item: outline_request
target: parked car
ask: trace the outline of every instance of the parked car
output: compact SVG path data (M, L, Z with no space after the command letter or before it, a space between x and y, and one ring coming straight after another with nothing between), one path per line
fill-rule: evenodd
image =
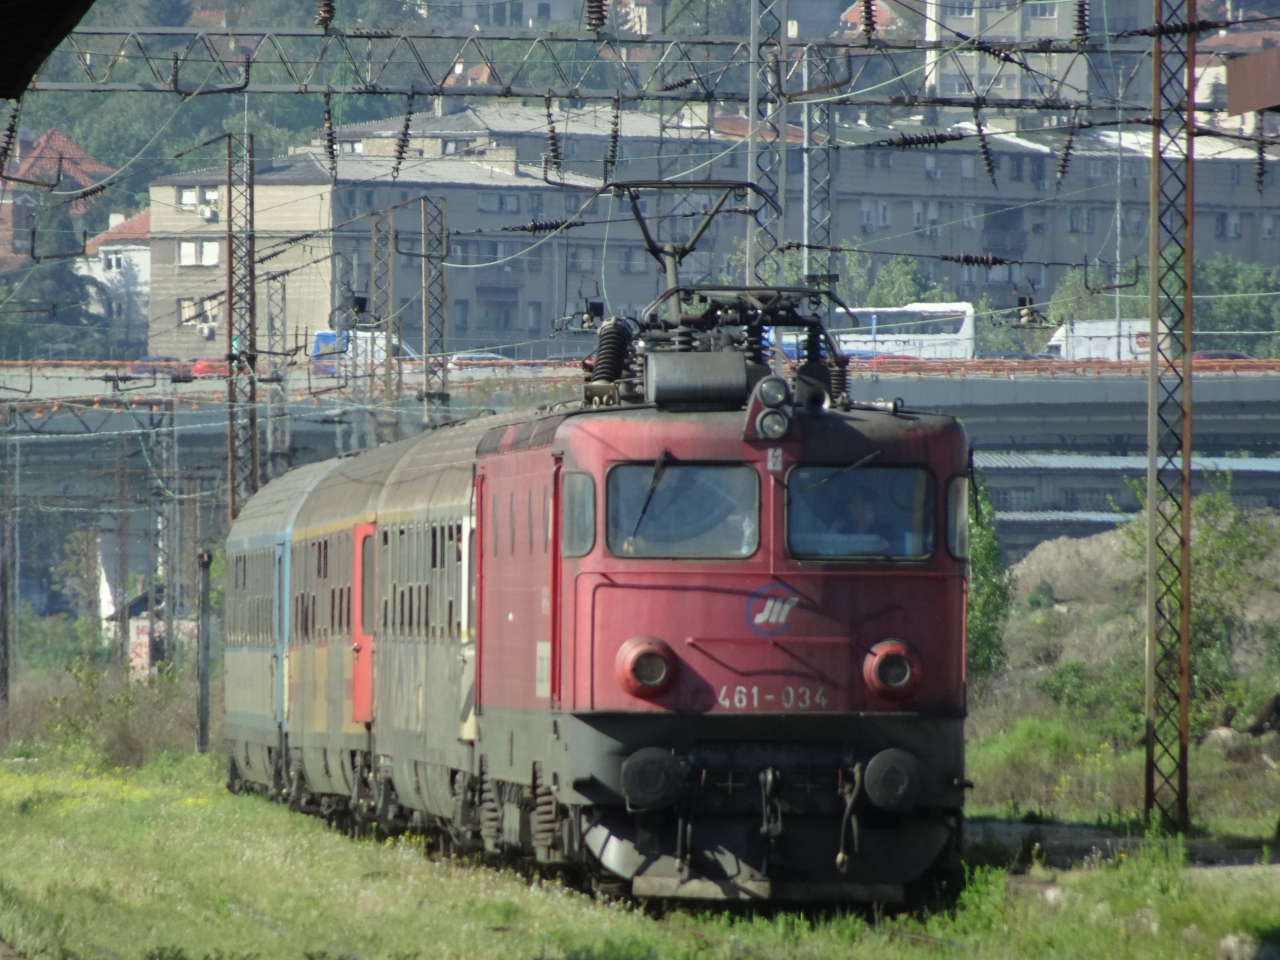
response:
M461 369L463 364L479 363L488 364L499 362L511 362L511 358L493 352L475 351L466 351L452 355L449 360L448 369L453 370Z
M191 371L193 378L214 377L225 378L229 376L229 362L224 358L203 358L195 360Z
M1229 350L1203 350L1192 353L1192 360L1249 360L1254 358L1242 352Z
M177 357L159 356L146 356L132 362L127 368L127 374L134 376L163 376L176 377L181 379L190 378L192 374L192 364Z

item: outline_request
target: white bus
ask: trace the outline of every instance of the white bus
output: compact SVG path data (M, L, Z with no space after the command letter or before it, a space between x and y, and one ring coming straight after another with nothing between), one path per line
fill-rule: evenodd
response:
M975 355L975 325L973 304L968 302L948 303L913 303L900 308L856 308L849 311L837 310L833 316L831 329L845 354L852 359L870 359L882 355L894 355L924 359L973 359ZM850 313L857 322L856 329L851 322Z

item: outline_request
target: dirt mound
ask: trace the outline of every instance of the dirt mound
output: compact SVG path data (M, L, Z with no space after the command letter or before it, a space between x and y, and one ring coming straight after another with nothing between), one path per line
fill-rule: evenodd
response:
M1145 633L1144 548L1121 528L1084 538L1061 538L1041 543L1013 567L1013 606L1004 637L1012 669L1025 671L1048 667L1062 659L1094 664L1106 661L1130 644L1141 644ZM1261 647L1280 624L1280 546L1267 557L1250 567L1242 615L1250 630L1238 640L1237 659L1248 661L1261 654ZM1253 514L1251 518L1280 525L1280 518L1267 511Z

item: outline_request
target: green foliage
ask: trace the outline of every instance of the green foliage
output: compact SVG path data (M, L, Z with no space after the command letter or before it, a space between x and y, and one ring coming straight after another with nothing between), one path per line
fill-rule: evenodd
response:
M839 278L835 287L835 294L850 308L862 306L870 285L868 257L855 253L833 254L831 261L831 269ZM782 284L788 286L806 286L802 251L788 250L782 253ZM744 283L746 260L745 242L740 240L735 244L733 252L726 259L727 273L723 278L724 282Z
M41 617L36 615L28 602L19 610L18 633L20 640L17 651L21 668L47 672L55 672L69 667L83 657L98 659L110 654L102 647L101 624L96 616L57 615Z
M914 302L946 302L954 299L953 293L940 284L930 283L920 270L919 262L915 257L899 256L891 259L878 271L863 304L868 307L887 308L898 308Z
M1049 303L1047 313L1049 321L1056 325L1074 321L1114 319L1116 304L1115 294L1092 292L1087 288L1084 270L1072 269L1063 278L1055 288ZM1143 316L1145 312L1133 315Z
M192 742L186 735L189 723L184 722L186 704L181 701L182 695L189 694L176 671L166 664L144 682L129 680L117 670L97 668L89 659L81 659L67 668L73 680L72 692L50 700L53 717L46 734L57 750L84 763L108 768L139 767L165 751L189 749Z
M1215 723L1225 699L1237 678L1232 656L1240 644L1252 636L1245 618L1246 597L1264 585L1252 570L1280 544L1280 527L1266 515L1244 512L1231 500L1231 478L1229 473L1212 479L1210 490L1192 499L1192 524L1191 609L1190 620L1192 676L1193 728L1198 732ZM1146 535L1145 520L1141 517L1125 527L1130 555L1137 561L1145 561ZM1169 601L1175 617L1180 591L1175 584ZM1145 491L1135 487L1146 512Z
M1004 563L995 527L994 511L984 484L975 470L970 499L970 555L968 569L968 606L967 629L968 670L970 675L977 678L994 676L1003 668L1006 658L1002 632L1008 617L1011 600L1012 578Z
M1028 594L1025 603L1031 610L1038 610L1052 607L1056 602L1051 585L1047 581L1041 580Z
M1280 287L1280 269L1262 264L1243 261L1225 254L1220 254L1208 260L1197 260L1195 267L1194 288L1197 296L1195 321L1197 335L1207 335L1196 344L1201 349L1226 349L1237 350L1259 357L1280 357L1280 334L1270 336L1240 335L1217 336L1212 331L1275 331L1280 328L1280 298L1274 295Z
M223 616L225 608L227 561L225 550L220 544L215 550L210 565L210 609L219 619Z

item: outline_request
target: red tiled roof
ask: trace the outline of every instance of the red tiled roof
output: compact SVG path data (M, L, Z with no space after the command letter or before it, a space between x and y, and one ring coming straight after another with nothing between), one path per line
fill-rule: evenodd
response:
M103 245L119 243L137 243L146 241L149 235L150 219L150 209L149 207L115 227L96 236L86 244L86 253L95 255Z
M30 150L22 159L14 176L19 179L52 182L57 176L60 159L63 179L71 179L81 187L91 186L110 174L115 173L115 169L102 163L91 156L65 133L56 127L52 127L37 139Z

